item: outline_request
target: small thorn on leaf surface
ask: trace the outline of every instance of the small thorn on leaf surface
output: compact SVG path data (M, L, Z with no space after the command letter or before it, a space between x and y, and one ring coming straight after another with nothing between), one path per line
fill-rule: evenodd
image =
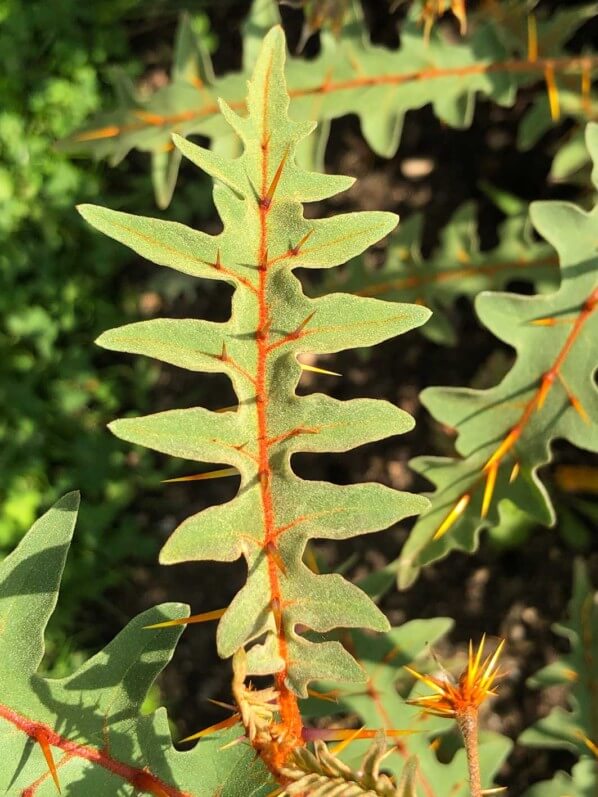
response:
M233 467L221 469L195 474L163 480L161 483L165 484L182 482L195 481L214 479L223 478L236 475L239 475L239 471ZM225 408L219 412L226 411L231 408Z
M237 713L228 718L212 725L196 733L186 737L180 740L180 743L190 742L215 733L220 730L232 727L240 721L240 715Z
M61 789L56 765L53 756L52 750L45 732L40 728L36 733L34 737L40 746L48 767L50 773L58 792L61 793Z
M148 630L171 627L175 626L207 622L213 620L220 619L226 611L226 608L225 608L215 610L182 618L178 618L149 625L143 628Z
M471 499L470 495L466 493L460 498L450 511L438 528L433 536L433 540L437 540L444 536L457 521L465 511Z
M340 377L342 374L324 369L311 365L305 363L299 362L300 367L302 371L312 372L325 375L336 376Z

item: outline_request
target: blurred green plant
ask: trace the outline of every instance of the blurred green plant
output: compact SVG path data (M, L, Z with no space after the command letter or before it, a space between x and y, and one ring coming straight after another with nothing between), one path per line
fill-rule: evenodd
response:
M83 600L96 599L111 585L126 577L122 564L131 553L143 557L155 547L126 510L140 481L154 483L159 479L149 457L140 454L133 459L104 430L107 419L127 407L143 405L158 370L147 363L102 365L102 358L90 343L100 330L137 314L139 298L132 282L118 275L127 261L83 225L73 207L76 200L97 198L108 190L106 179L94 163L71 160L55 149L55 142L102 105L100 78L109 63L117 60L132 75L136 68L129 50L126 20L153 5L135 0L104 0L91 4L68 0L50 4L36 0L0 0L0 205L0 467L4 476L0 490L0 556L13 547L42 508L76 483L88 499L80 519L80 533L72 555L78 563L70 570L65 597L49 638L47 663L60 672L84 641L73 635L72 618ZM127 175L128 202L142 208L146 194L136 186L134 175Z
M528 685L534 689L546 689L557 686L566 687L569 709L556 707L545 717L519 735L518 743L528 746L570 750L578 760L570 773L558 772L552 780L536 784L525 793L525 797L558 797L565 794L571 797L588 797L598 791L598 591L592 586L586 564L579 559L574 568L573 591L567 620L553 629L568 641L571 651L548 664L528 680Z

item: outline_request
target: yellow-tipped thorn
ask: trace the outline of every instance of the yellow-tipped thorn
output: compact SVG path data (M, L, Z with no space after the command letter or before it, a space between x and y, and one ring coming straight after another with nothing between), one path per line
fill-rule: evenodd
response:
M289 153L288 149L283 156L277 168L271 183L265 196L262 201L263 206L269 207L276 191L279 182Z
M187 617L178 618L149 625L143 628L147 630L165 628L175 626L191 624L197 623L201 623L221 618L227 609L223 608Z
M239 471L235 467L231 467L180 477L173 478L161 481L162 484L172 483L194 481L223 478L238 475Z
M314 366L299 362L301 370L316 373L333 376L338 376L338 377L342 376L340 373L334 372Z
M298 255L304 245L311 236L315 231L314 226L306 233L302 237L295 246L291 247L290 252L294 255Z
M217 706L236 712L236 706L217 700L218 699L207 698L207 702L209 702Z
M588 737L580 731L577 734L586 746L595 757L598 758L598 745L594 742Z
M560 104L558 92L555 79L554 64L552 63L548 63L545 68L544 74L548 96L551 118L554 123L560 119Z
M590 419L588 414L582 404L579 398L575 395L566 382L559 370L558 375L559 379L567 395L569 401L574 410L578 413L581 418L586 424L590 424Z
M501 639L493 654L486 659L481 669L483 674L480 680L481 687L487 690L490 690L496 678L501 677L505 673L500 673L497 669L498 660L506 643L506 639ZM485 633L482 642L480 645L480 649L485 641Z
M575 321L575 317L569 316L557 318L557 317L552 316L550 317L542 317L529 321L528 323L535 326L555 326L561 324L571 324Z
M470 638L468 649L468 657L467 680L470 687L474 682L478 673L482 655L486 640L486 635L484 631L476 653L474 658L473 649L473 642Z
M481 515L482 519L486 518L489 510L494 492L498 470L498 463L494 462L488 470L486 480L482 502Z
M536 410L539 412L543 407L554 382L555 374L551 371L543 376L536 398Z
M237 738L223 745L219 749L219 751L224 751L233 747L237 745L246 739L246 738L243 734Z
M412 729L382 729L382 733L386 736L392 738L397 738L404 736L414 735L420 733L420 731ZM374 738L380 733L380 729L366 729L362 731L361 730L359 738L369 739Z
M459 22L460 33L463 37L467 31L467 15L465 5L465 0L451 0L451 10L453 14Z
M270 556L278 569L285 577L287 573L286 566L278 549L275 544L276 543L271 542L266 545L264 549L267 556Z
M578 397L572 394L569 394L569 400L572 406L584 422L588 425L590 424L590 419L588 414Z
M224 729L234 726L240 719L240 715L236 712L233 716L214 724L196 733L182 739L179 741L182 743L190 742Z
M372 739L382 732L386 736L394 738L420 733L420 731L409 729L376 729L361 728L356 730L350 729L330 728L323 731L317 731L319 737L327 741L352 741L358 739Z
M40 746L50 773L58 792L61 793L61 789L57 769L49 742L44 733L40 731L36 734L35 738Z
M335 745L329 750L332 755L338 755L352 742L359 737L360 733L364 730L364 726L357 729L343 740Z
M406 665L404 668L408 672L414 677L435 691L440 695L444 694L444 688L439 685L433 678L426 676L413 669Z
M496 787L482 790L481 794L484 795L489 795L498 794L506 791L508 787L504 786L499 786L501 787Z
M513 483L517 478L519 474L520 470L520 464L519 462L515 462L512 468L509 478L509 484Z
M331 692L322 693L312 689L308 688L307 692L310 697L321 700L327 702L338 703L338 692L335 690L329 691Z
M538 57L537 21L534 14L530 13L527 18L527 30L528 52L528 60L533 63L537 61Z
M521 426L514 426L498 447L490 457L484 466L483 471L486 471L491 468L494 464L499 462L511 449L519 438L521 434Z
M310 570L316 575L320 574L320 570L315 554L311 545L307 545L304 552L304 559L305 563Z
M229 412L233 412L238 410L238 405L233 405L225 407L216 409L214 412L219 413Z
M166 120L163 116L142 110L138 110L133 112L136 117L150 125L157 126L163 125Z
M424 25L423 38L424 44L427 48L429 45L431 32L433 25L434 21L433 17L429 17L424 20Z
M120 127L113 125L93 130L84 131L74 136L73 140L77 142L84 142L98 140L115 137L120 134Z
M437 540L444 536L465 511L471 499L470 495L466 493L456 503L442 522L433 536L433 540Z

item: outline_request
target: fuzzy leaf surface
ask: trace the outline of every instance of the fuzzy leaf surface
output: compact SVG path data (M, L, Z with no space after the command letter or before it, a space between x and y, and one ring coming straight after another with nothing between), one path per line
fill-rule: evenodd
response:
M296 356L301 353L331 353L357 346L370 346L424 323L430 312L425 308L336 293L308 299L292 272L295 267L329 268L345 262L394 229L398 218L391 213L369 212L346 214L324 219L304 219L302 203L336 194L351 184L351 179L308 172L297 163L297 146L312 131L313 123L291 121L287 113L289 99L284 78L284 36L277 28L266 39L255 66L244 117L222 102L223 116L243 141L243 155L231 160L176 137L175 142L183 154L215 178L214 198L225 228L219 236L209 236L174 223L144 218L93 206L81 207L82 215L97 228L158 264L200 277L227 281L235 287L230 321L216 324L190 319L159 319L110 330L98 342L109 349L146 355L195 371L220 371L230 378L239 403L235 411L216 413L200 407L114 421L110 428L121 438L184 459L225 465L239 471L241 487L233 501L208 509L184 521L161 550L161 561L167 565L189 560L231 561L243 555L248 565L247 582L219 622L218 649L224 658L255 641L248 658L250 673L285 672L286 683L298 694L305 695L308 681L325 675L360 680L362 672L338 642L313 643L296 631L300 625L324 633L338 626L386 630L387 620L365 594L337 575L314 576L301 559L308 538L342 539L383 529L424 508L426 500L376 484L340 486L297 478L290 461L296 452L346 451L364 443L408 431L414 423L406 413L385 401L369 400L338 401L321 394L299 397L295 391L301 372Z
M457 548L470 551L476 548L479 528L498 523L500 500L507 499L542 524L552 525L555 511L537 470L551 459L551 442L559 437L582 449L598 452L598 393L594 376L598 362L598 206L587 212L567 202L533 202L530 215L537 231L556 249L560 264L561 283L558 291L532 296L483 292L474 303L482 324L516 351L515 362L500 384L486 391L461 388L429 388L422 393L422 401L437 421L457 431L456 449L460 458L418 457L410 464L436 486L431 508L420 518L404 547L398 565L400 585L407 586L415 579L419 568ZM587 143L595 164L598 160L596 125L588 125ZM495 485L486 486L494 475ZM453 512L453 522L445 525Z
M228 737L207 739L187 753L173 748L166 712L162 707L152 714L141 714L141 706L152 683L171 658L182 627L148 630L146 625L187 616L188 606L172 603L162 605L136 616L112 642L67 677L51 680L36 673L44 653L44 629L56 605L60 582L75 523L79 500L75 492L61 498L31 529L14 552L0 564L0 750L0 791L14 797L49 797L57 794L40 741L47 743L63 793L73 797L109 797L147 794L162 797L211 797L219 787L220 794L232 797L267 795L268 776L244 744L223 752L219 749Z

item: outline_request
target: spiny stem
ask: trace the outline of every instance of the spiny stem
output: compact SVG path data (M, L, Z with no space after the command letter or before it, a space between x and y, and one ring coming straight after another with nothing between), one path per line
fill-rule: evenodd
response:
M478 711L477 706L465 706L465 707L456 714L456 718L458 726L463 738L466 754L469 777L470 793L471 797L482 797L483 793L481 783L481 776L479 760L478 739Z

